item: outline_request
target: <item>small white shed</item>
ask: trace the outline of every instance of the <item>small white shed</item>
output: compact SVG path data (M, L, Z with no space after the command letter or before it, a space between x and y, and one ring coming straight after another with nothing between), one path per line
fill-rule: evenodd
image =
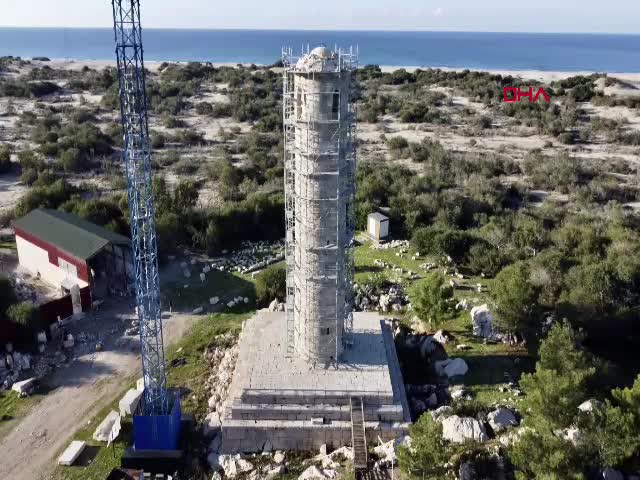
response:
M389 234L389 218L382 214L377 212L368 215L367 230L368 235L372 238L377 241L385 240Z

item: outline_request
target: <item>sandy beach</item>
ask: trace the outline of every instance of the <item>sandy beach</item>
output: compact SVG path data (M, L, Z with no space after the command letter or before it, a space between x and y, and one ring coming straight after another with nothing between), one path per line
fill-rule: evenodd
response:
M578 75L589 75L595 73L606 73L610 76L632 83L637 84L640 88L640 73L575 71L562 71L520 70L501 70L479 69L468 69L475 71L483 71L506 76L511 76L524 79L531 79L544 83L548 83ZM34 63L39 63L50 66L52 68L63 68L73 70L80 70L86 66L95 69L101 69L110 66L115 67L116 63L115 60L82 60L60 59L52 59L50 62L44 62L34 61ZM433 67L420 66L380 66L381 70L386 73L392 72L396 70L403 69L412 72L418 69L429 69L427 68L440 69L446 71L461 71L466 69L432 66ZM166 62L152 61L145 61L145 66L152 71L157 71L160 66ZM212 62L212 65L217 67L226 66L235 66L239 65L248 66L252 64L246 63L234 63L230 62L224 63L216 62ZM181 64L187 62L170 62Z

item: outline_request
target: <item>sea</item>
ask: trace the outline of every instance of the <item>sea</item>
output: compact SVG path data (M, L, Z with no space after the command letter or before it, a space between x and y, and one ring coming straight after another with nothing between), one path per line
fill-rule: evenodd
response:
M517 33L352 31L260 30L149 29L143 29L144 59L152 61L205 61L217 63L250 63L269 65L280 59L282 47L290 47L297 53L304 49L322 44L331 47L353 48L359 52L361 65L373 64L385 66L440 67L501 70L579 71L640 73L640 35ZM4 28L0 29L0 56L12 55L27 58L43 56L53 59L98 60L114 60L114 33L110 28Z

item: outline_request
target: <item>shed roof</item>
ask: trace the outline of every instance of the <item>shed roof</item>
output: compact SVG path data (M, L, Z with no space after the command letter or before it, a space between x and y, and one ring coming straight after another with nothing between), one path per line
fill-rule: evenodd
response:
M368 217L380 222L387 221L390 219L386 216L378 212L375 212L370 214L369 213Z
M14 222L14 228L18 229L25 233L36 237L58 248L79 259L87 260L94 256L106 246L110 244L123 245L129 245L129 238L82 219L72 214L57 210L45 209L36 209Z

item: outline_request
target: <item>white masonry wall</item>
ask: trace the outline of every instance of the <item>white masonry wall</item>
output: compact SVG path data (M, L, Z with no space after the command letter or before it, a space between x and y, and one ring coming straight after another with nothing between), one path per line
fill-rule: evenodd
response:
M345 314L345 293L343 285L346 232L346 199L343 179L338 173L344 168L345 154L343 146L346 142L347 122L338 123L338 119L347 115L349 94L350 76L344 73L318 73L314 74L299 74L295 75L296 109L296 148L295 201L296 223L295 268L293 275L295 286L294 347L297 353L308 360L325 363L336 360L342 353L342 338Z
M16 235L16 242L19 261L19 265L29 271L32 275L36 276L39 274L41 279L45 282L59 289L64 279L69 278L74 280L81 289L89 284L77 277L77 268L70 263L61 261L61 263L65 268L61 268L49 262L49 256L47 251Z

